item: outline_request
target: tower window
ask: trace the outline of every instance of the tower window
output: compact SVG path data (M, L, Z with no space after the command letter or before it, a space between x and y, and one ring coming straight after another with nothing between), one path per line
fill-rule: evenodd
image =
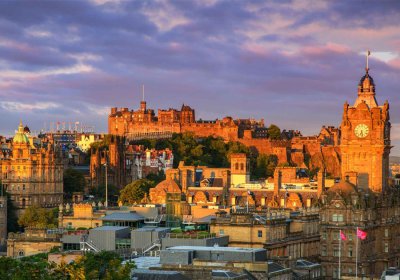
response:
M240 170L242 170L243 172L244 168L244 164L242 162L240 165Z

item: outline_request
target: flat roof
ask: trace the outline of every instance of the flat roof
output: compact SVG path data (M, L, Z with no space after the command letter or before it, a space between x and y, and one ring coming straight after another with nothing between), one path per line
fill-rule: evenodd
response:
M101 220L106 221L133 221L133 222L145 220L145 217L135 212L116 212L109 214L101 218Z
M260 248L256 248L236 247L222 247L214 246L210 247L206 246L173 246L175 247L170 247L165 250L180 250L209 251L218 251L245 252L253 252L266 251L266 249Z
M132 230L135 232L141 232L154 231L158 231L156 232L161 231L170 230L170 228L166 227L153 227L149 226L151 227L144 227Z
M129 229L129 227L119 226L100 226L102 227L97 227L90 230L93 231L116 231L124 229Z

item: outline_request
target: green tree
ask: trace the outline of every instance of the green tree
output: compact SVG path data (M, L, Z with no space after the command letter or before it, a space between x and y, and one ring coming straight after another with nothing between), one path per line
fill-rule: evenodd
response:
M72 168L69 168L64 171L63 181L64 185L64 192L67 198L71 198L73 192L83 192L85 187L86 183L83 173L77 170Z
M147 180L152 181L154 186L161 182L162 181L166 179L165 173L164 173L162 169L161 171L156 174L154 173L149 173L146 177Z
M268 137L273 140L280 140L281 138L281 131L279 127L273 124L271 124L268 129Z
M126 265L122 265L122 260L117 253L113 252L103 251L99 253L88 253L77 263L84 268L85 276L86 279L94 279L121 280L130 279L130 274L133 267L134 269L134 263L127 263Z
M145 193L148 193L149 189L155 185L155 182L147 179L141 179L133 182L125 186L120 192L119 201L120 201L124 204L129 204L140 203L140 202L144 197Z
M48 228L54 228L58 226L58 222L57 218L58 210L57 208L51 209L46 209L35 205L29 207L25 209L24 213L19 217L18 222L19 225L25 227Z

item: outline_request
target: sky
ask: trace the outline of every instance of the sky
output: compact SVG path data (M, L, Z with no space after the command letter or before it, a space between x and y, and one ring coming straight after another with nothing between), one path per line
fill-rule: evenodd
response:
M358 82L365 73L366 50L372 50L369 59L370 75L374 78L378 103L389 100L392 129L392 155L400 155L400 78L400 1L307 1L195 0L169 1L109 1L105 0L75 1L3 1L0 6L0 135L13 135L20 120L34 131L49 127L50 122L77 122L94 127L97 132L107 132L107 117L111 107L128 107L136 110L142 97L141 84L145 84L145 98L149 108L180 108L184 102L196 110L196 118L213 119L229 116L236 118L263 118L267 126L273 122L283 129L299 129L305 135L317 135L322 125L340 126L344 101L352 104L356 99Z

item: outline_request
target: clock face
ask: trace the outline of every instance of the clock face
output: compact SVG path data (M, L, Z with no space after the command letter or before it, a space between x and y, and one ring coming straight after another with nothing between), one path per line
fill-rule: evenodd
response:
M360 138L364 138L368 135L369 131L369 127L367 125L363 124L360 124L356 126L354 132L356 136Z

